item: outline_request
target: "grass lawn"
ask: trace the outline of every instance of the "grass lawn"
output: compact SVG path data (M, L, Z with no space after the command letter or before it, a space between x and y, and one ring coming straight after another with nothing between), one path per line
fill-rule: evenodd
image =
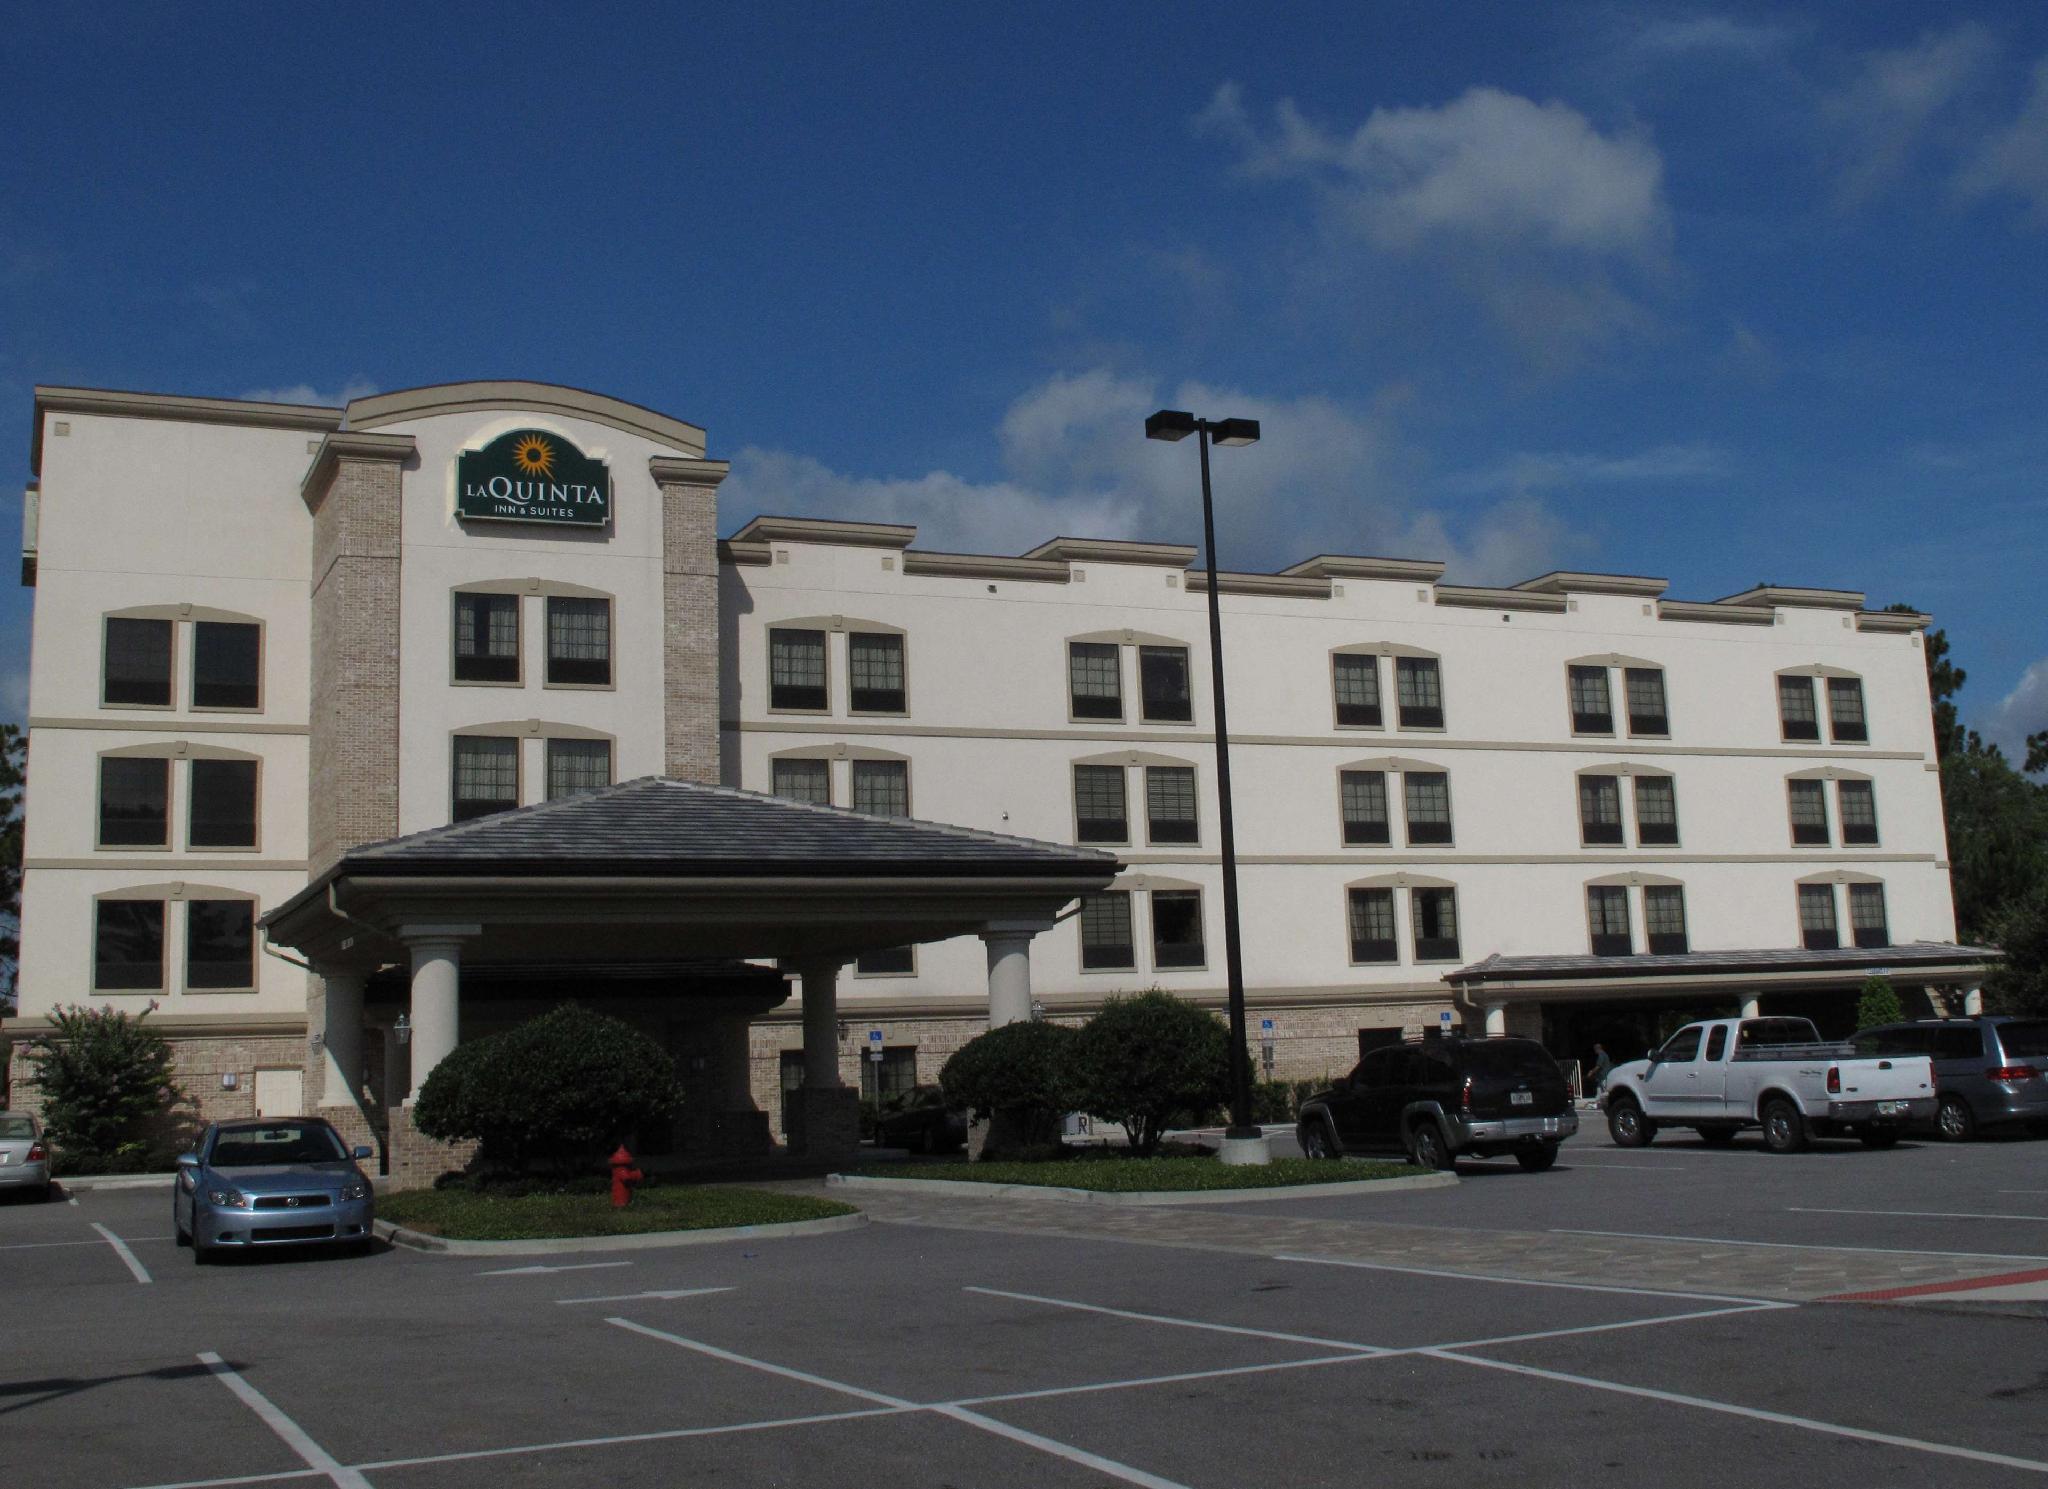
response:
M745 1226L819 1219L855 1213L855 1206L796 1195L724 1186L666 1185L637 1192L628 1208L614 1210L607 1194L539 1194L511 1197L454 1190L406 1191L378 1197L376 1218L428 1234L456 1240L513 1240L614 1235Z
M1412 1176L1421 1171L1405 1163L1366 1161L1321 1162L1304 1158L1276 1160L1266 1165L1226 1165L1213 1157L1165 1157L1146 1159L1118 1157L1061 1159L1041 1162L969 1162L875 1166L858 1171L864 1176L929 1180L947 1180L1057 1187L1121 1193L1231 1190L1349 1182Z

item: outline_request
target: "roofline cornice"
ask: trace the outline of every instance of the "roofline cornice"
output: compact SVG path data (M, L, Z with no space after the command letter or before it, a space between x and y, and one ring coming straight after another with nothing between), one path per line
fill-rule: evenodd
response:
M1556 594L1607 594L1658 599L1667 591L1670 582L1663 578L1578 571L1554 571L1513 585L1515 590Z
M1737 605L1727 600L1711 602L1685 601L1662 599L1657 602L1657 618L1661 620L1732 624L1773 625L1776 619L1775 610L1768 606Z
M1432 584L1441 578L1447 567L1443 561L1401 559L1382 557L1326 554L1312 557L1277 571L1282 575L1320 578L1382 580Z
M1866 603L1865 592L1821 588L1763 585L1716 600L1714 604L1736 606L1763 606L1862 611Z
M687 457L656 456L649 459L650 473L658 485L674 484L715 490L730 474L730 462Z
M1052 559L1073 562L1094 562L1160 566L1184 570L1191 564L1197 549L1189 545L1060 536L1027 551L1022 557L1029 559Z
M1438 584L1433 591L1436 605L1466 608L1496 609L1551 613L1562 613L1568 608L1566 595L1541 593L1526 590Z
M1033 582L1069 583L1072 571L1066 562L1058 560L912 550L903 553L903 572L907 574L949 577L1003 579Z
M301 498L311 507L342 460L401 462L415 457L417 450L414 436L343 431L335 431L324 438L301 483Z
M1303 575L1238 573L1223 571L1215 577L1219 594L1290 596L1326 599L1332 597L1331 581L1325 577ZM1190 592L1207 592L1211 571L1189 569L1184 586Z
M914 540L917 529L912 525L761 515L752 519L733 536L734 542L789 542L879 548L904 549Z
M488 380L424 386L368 396L350 401L345 411L348 428L365 430L405 421L455 414L518 410L579 419L605 425L673 447L686 456L702 457L707 435L702 428L643 406L584 389L525 380Z
M1934 617L1926 613L1893 611L1863 611L1856 616L1857 630L1878 633L1912 633L1925 631L1931 624Z
M38 385L34 390L34 409L30 453L30 470L39 477L45 414L67 413L265 428L331 431L342 425L343 410L322 406L75 387Z

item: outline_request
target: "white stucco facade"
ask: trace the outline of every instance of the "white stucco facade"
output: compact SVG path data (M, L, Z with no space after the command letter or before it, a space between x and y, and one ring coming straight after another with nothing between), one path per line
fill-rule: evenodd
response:
M384 395L335 410L49 388L40 392L23 570L36 589L19 1012L30 1031L63 1003L156 1004L161 1027L243 1068L303 1061L316 978L258 947L248 987L195 987L184 974L183 902L250 899L259 915L304 888L319 868L310 820L337 783L314 768L319 692L336 665L315 649L316 540L308 479L343 439L376 442L396 476L395 642L350 655L360 683L395 683L390 836L450 822L455 741L468 735L518 740L517 803L544 799L548 740L604 741L614 781L661 773L673 754L678 618L676 531L656 473L664 461L704 462L703 432L671 418L572 391L505 383ZM1443 974L1486 958L1588 953L1588 887L1624 891L1632 951L1648 947L1647 888L1682 891L1684 945L1695 951L1801 947L1801 884L1830 886L1844 946L1878 885L1888 943L1951 942L1955 936L1922 645L1926 617L1869 612L1858 593L1778 588L1710 603L1671 601L1660 580L1563 574L1501 592L1448 586L1431 562L1337 557L1222 580L1246 982L1251 1006L1306 1075L1332 1067L1357 1033L1484 1015L1454 998ZM1062 843L1081 842L1074 768L1123 771L1129 833L1087 840L1124 860L1130 964L1084 967L1079 915L1030 942L1029 995L1054 1016L1084 1013L1109 995L1157 986L1215 1004L1224 993L1221 876L1204 575L1173 545L1054 541L1025 558L923 553L909 528L764 517L717 546L716 681L722 782L771 792L778 760L824 761L833 805L855 805L853 774L867 762L902 762L910 816ZM918 947L911 974L849 972L839 984L840 1019L917 1049L920 1080L988 1014L990 946L967 937ZM466 520L456 515L456 459L522 429L544 431L610 470L611 521L585 529ZM154 987L99 987L94 908L105 898L163 901L162 975ZM196 848L187 830L193 761L255 762L254 844ZM173 638L168 705L113 705L105 695L108 620L167 621ZM142 847L100 841L106 759L167 760L166 840ZM194 626L260 627L260 684L255 707L194 707ZM544 663L550 597L608 602L611 665L605 682L550 685ZM457 595L516 596L520 643L514 676L465 682L454 666ZM771 632L826 637L824 706L776 708L770 681ZM902 656L903 708L856 713L849 687L852 636L893 636ZM1114 648L1122 718L1076 717L1068 661L1070 643ZM1193 772L1193 840L1155 843L1146 823L1147 770ZM1189 718L1144 720L1141 649L1185 648ZM801 1039L795 1003L755 1026L753 1086L768 1102ZM1383 723L1340 722L1332 676L1335 657L1372 657ZM1200 946L1160 961L1152 942L1153 895L1199 895ZM1386 844L1346 842L1345 772L1379 777L1388 803ZM1402 794L1408 777L1445 777L1449 824L1429 843L1409 843ZM1434 662L1442 724L1403 723L1395 672L1402 659ZM1603 670L1614 716L1606 734L1574 729L1572 667ZM1580 780L1617 781L1621 841L1586 845ZM1357 960L1352 894L1383 889L1394 945ZM1632 731L1625 704L1630 669L1661 674L1666 727ZM1640 780L1669 780L1677 829L1646 843L1633 808ZM1815 679L1816 738L1787 739L1778 678ZM1417 946L1417 891L1451 891L1456 937ZM1792 781L1819 782L1825 840L1794 841ZM1853 682L1867 726L1862 740L1832 725L1830 685ZM1876 818L1854 841L1844 830L1844 785Z

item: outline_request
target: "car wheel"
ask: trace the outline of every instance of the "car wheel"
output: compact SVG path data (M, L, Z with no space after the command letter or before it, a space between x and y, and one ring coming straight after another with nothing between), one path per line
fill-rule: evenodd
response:
M1612 1141L1618 1146L1626 1148L1639 1148L1647 1146L1653 1141L1656 1131L1655 1125L1645 1116L1635 1101L1624 1097L1612 1100L1608 1113L1608 1124Z
M206 1266L214 1261L214 1248L200 1244L195 1238L190 1245L195 1266Z
M178 1218L174 1209L174 1239L177 1247L188 1247L192 1245L192 1237L190 1232Z
M1895 1147L1901 1138L1897 1130L1883 1129L1881 1130L1866 1130L1858 1134L1860 1141L1867 1148L1880 1150Z
M1441 1132L1433 1121L1425 1121L1417 1124L1410 1136L1410 1151L1413 1162L1424 1169L1439 1171L1449 1170L1454 1167L1454 1158Z
M1339 1156L1337 1146L1326 1124L1320 1121L1312 1121L1303 1124L1299 1131L1300 1144L1306 1157L1312 1160L1332 1160Z
M1937 1133L1945 1140L1953 1142L1968 1141L1976 1135L1977 1123L1971 1110L1963 1098L1953 1095L1941 1097L1936 1122Z
M1560 1146L1555 1143L1544 1143L1534 1148L1518 1149L1515 1156L1521 1168L1528 1172L1541 1172L1549 1169L1555 1164Z
M1791 1101L1776 1097L1764 1106L1761 1116L1765 1146L1773 1153L1796 1153L1808 1147L1809 1138L1804 1116Z
M1732 1126L1711 1126L1698 1129L1698 1134L1702 1141L1711 1146L1724 1147L1733 1143L1739 1130Z

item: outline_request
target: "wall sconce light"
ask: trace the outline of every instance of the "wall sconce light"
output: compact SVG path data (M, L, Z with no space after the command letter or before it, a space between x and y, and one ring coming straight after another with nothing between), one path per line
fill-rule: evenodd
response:
M399 1046L405 1046L409 1044L412 1032L412 1028L407 1014L401 1013L394 1026L394 1032Z
M223 1072L220 1078L221 1089L231 1091L237 1089L239 1084L239 1078L237 1072Z

